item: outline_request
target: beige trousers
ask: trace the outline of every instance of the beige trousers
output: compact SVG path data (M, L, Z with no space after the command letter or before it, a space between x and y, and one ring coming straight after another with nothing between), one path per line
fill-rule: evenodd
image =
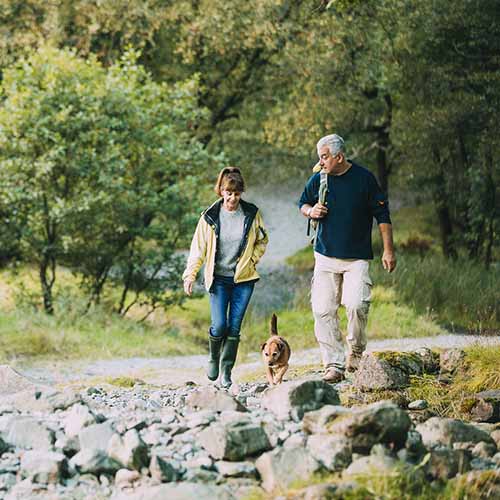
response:
M371 290L372 284L369 274L369 264L367 260L339 259L325 256L315 252L315 265L312 283L311 298L312 309L315 321L314 325L315 335L319 344L322 361L325 367L332 366L342 371L345 369L345 355L342 335L339 326L338 309L341 304L346 308L348 322L347 331L347 341L349 349L354 352L361 354L366 347L366 327L371 297Z

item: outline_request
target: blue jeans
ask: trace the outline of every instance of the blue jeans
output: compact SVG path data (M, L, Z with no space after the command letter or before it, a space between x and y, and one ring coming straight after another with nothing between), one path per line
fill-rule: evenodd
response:
M210 334L215 337L224 337L226 336L239 337L242 321L254 289L255 281L239 283L234 283L233 277L214 276L214 280L210 290L210 297L211 319Z

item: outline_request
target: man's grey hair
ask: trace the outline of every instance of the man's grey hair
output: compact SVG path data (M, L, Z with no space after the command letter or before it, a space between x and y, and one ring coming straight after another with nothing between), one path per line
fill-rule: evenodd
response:
M336 134L332 134L325 136L320 139L317 144L317 151L319 156L320 151L324 146L328 147L331 154L335 155L339 153L345 153L345 144L343 138Z

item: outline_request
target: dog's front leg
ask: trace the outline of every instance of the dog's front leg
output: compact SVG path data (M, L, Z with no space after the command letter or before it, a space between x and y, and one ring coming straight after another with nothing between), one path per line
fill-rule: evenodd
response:
M283 377L286 372L288 368L288 364L286 365L285 365L278 370L274 378L274 383L276 384L280 384L282 381Z
M266 375L269 385L274 385L273 374L271 368L268 366L266 366Z

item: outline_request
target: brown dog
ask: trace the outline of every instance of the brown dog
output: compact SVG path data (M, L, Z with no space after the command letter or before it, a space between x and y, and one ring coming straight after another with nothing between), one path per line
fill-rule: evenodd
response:
M261 351L266 370L267 379L270 385L281 384L283 377L289 366L288 362L291 354L291 350L287 341L282 337L278 335L277 324L277 317L273 313L271 321L270 337L266 342L261 345Z

